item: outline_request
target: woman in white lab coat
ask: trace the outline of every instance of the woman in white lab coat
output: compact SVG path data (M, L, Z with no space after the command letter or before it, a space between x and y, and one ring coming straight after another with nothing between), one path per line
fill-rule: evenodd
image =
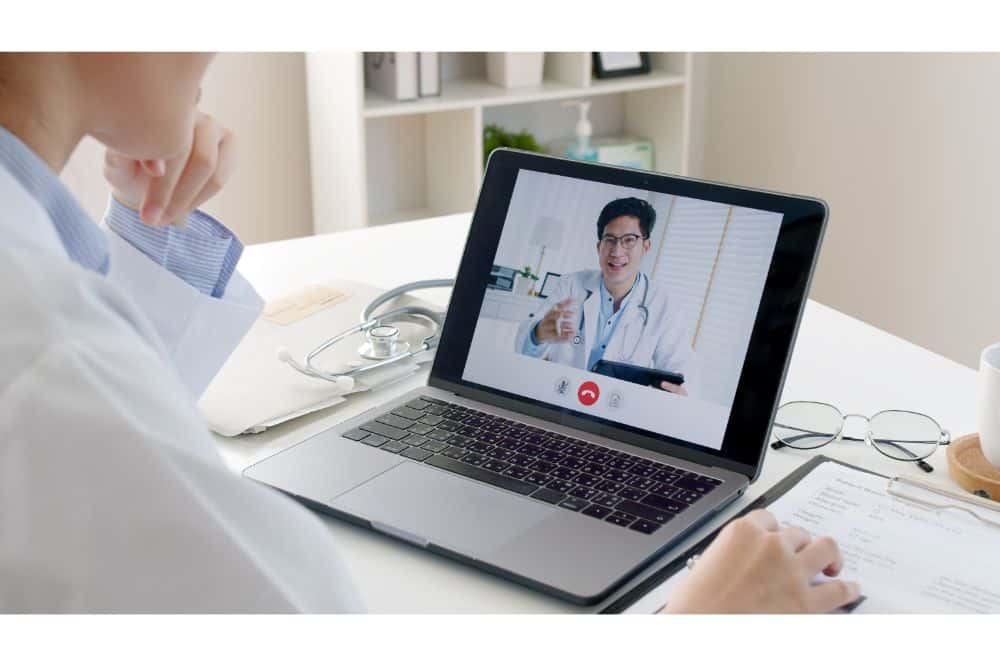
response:
M0 55L0 388L0 612L25 611L332 611L361 609L358 597L320 519L275 493L241 479L224 466L193 403L255 319L262 302L234 268L241 245L219 224L193 209L217 191L232 170L232 137L215 120L196 112L199 82L211 57L185 54L161 55ZM104 170L115 191L102 230L89 221L55 176L85 133L94 135L110 148ZM186 228L167 225L186 218ZM140 163L125 155L148 157Z
M198 54L0 54L0 493L0 612L350 611L361 609L360 599L320 519L287 498L232 474L221 462L194 401L260 312L260 299L235 270L242 247L226 228L196 208L220 189L233 167L232 137L219 123L196 110L200 81L212 57ZM841 604L856 590L808 585L815 571L840 568L836 546L778 526L767 513L734 523L705 555L670 610L821 610ZM56 177L82 137L92 135L109 148L105 171L113 193L103 227L94 226Z

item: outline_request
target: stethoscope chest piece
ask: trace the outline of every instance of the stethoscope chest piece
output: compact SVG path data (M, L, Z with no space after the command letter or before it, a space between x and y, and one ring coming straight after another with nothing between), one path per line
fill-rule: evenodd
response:
M389 325L380 325L366 331L366 342L360 346L358 352L362 357L374 360L384 360L409 351L409 342L399 340L400 331L397 327Z
M573 345L580 345L582 341L582 337L579 335L575 335L572 340Z

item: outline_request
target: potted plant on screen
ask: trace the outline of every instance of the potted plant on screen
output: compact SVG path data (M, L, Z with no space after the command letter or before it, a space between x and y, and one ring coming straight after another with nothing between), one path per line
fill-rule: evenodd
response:
M525 266L514 274L517 276L515 287L515 294L522 295L530 296L535 295L535 286L539 277L533 273L530 266Z

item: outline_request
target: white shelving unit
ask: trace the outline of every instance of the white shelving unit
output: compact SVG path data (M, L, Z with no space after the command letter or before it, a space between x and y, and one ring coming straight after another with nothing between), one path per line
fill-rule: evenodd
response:
M651 53L651 74L602 80L592 79L590 52L545 53L544 80L540 86L505 89L486 82L484 53L442 53L442 95L408 102L394 102L364 87L362 53L317 53L306 56L313 196L314 230L318 233L469 211L474 207L483 171L483 126L494 123L513 131L530 130L542 144L572 135L577 113L560 105L567 99L591 99L591 117L595 136L628 135L652 140L656 170L683 175L688 173L691 95L691 55L686 53Z

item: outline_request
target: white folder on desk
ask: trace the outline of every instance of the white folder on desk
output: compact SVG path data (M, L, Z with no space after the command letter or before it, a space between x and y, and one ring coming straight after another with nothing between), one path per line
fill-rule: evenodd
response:
M278 348L287 348L295 359L301 359L324 340L357 324L363 308L385 290L366 284L340 280L328 282L327 286L347 294L346 298L329 307L290 325L280 325L262 318L257 321L213 380L198 404L210 428L222 436L234 436L247 432L256 432L291 419L344 402L350 394L341 394L333 383L303 375L276 358ZM351 393L374 389L412 375L420 368L417 362L401 361L359 376ZM364 339L359 334L332 347L317 359L317 366L328 371L339 372L360 359L357 351ZM426 333L426 327L399 323L402 339L421 339ZM390 309L404 303L418 303L419 299L406 296L382 307ZM428 353L423 361L433 359Z

